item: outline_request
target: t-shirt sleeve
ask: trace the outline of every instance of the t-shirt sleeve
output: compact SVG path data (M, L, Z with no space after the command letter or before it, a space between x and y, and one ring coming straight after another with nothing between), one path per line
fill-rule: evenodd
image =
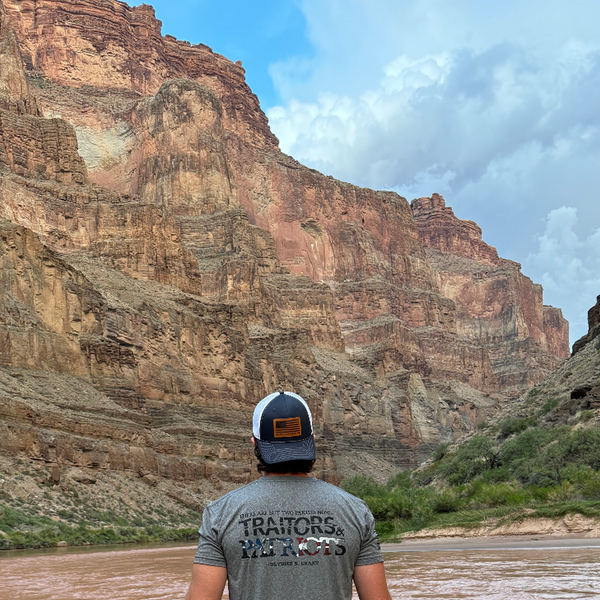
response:
M375 522L372 514L369 509L365 505L365 521L359 554L354 566L361 566L383 562L378 534L375 529Z
M209 504L205 509L203 513L202 522L199 532L199 541L194 563L212 566L227 567L227 565L220 539L219 531L216 526L217 522Z

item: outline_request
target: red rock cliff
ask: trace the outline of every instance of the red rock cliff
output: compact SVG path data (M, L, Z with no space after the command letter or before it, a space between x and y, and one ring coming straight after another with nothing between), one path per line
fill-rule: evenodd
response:
M430 198L414 199L411 205L418 228L420 238L427 249L429 259L437 274L441 291L456 303L458 332L486 348L490 353L493 370L502 388L527 385L540 381L542 377L557 366L569 354L568 325L559 309L543 305L543 289L521 273L519 264L499 257L496 250L481 240L481 230L474 222L457 219L440 195L435 194Z

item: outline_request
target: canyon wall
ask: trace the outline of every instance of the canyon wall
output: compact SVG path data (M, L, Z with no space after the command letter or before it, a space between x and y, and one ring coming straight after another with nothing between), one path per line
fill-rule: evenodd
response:
M501 389L518 391L541 380L569 355L568 327L559 309L543 305L543 288L522 274L520 264L499 257L496 249L483 242L481 229L472 221L459 220L440 195L435 194L430 198L414 199L411 204L420 236L431 264L435 270L441 292L456 303L457 333L484 347L489 352L492 368Z
M201 45L195 47L160 33L161 25L148 5L132 8L116 0L5 0L1 15L0 74L0 233L0 452L62 465L147 474L188 484L204 481L209 494L256 477L247 436L253 407L266 394L283 387L304 395L315 415L319 452L318 475L335 483L345 474L364 472L382 479L425 458L432 449L473 429L522 388L540 379L568 353L567 325L557 309L542 306L542 290L483 242L477 225L456 219L438 196L409 203L394 193L358 188L306 168L281 152L256 99L245 83L243 68Z

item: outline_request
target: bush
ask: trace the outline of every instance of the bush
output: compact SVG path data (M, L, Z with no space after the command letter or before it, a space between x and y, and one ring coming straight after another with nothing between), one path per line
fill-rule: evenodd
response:
M377 484L372 477L368 477L361 475L344 478L341 484L341 488L349 493L362 499L369 497L378 497L384 495L386 491L384 486Z
M442 459L447 453L448 448L449 444L440 444L436 449L433 454L432 457L435 462L436 462Z
M499 455L499 450L496 446L489 438L482 436L478 436L473 438L451 455L448 455L440 464L438 468L438 473L446 478L450 485L457 485L467 483L482 473L487 470L496 468L500 466Z
M500 441L493 440L490 433L473 437L451 453L441 445L432 456L437 461L412 474L403 472L390 479L385 486L378 485L371 477L355 477L344 480L343 488L363 498L373 512L381 535L391 535L393 530L400 532L438 526L472 526L486 519L507 516L523 507L532 507L536 512L531 515L556 517L575 512L600 516L600 428L574 431L570 426L538 427L534 419L515 418L504 421L498 429ZM450 486L439 492L428 484L442 479ZM543 409L549 411L558 405L558 399L553 398L545 402Z
M562 502L574 499L576 495L576 487L571 483L567 481L563 481L560 486L557 486L554 490L550 492L549 497L550 500L556 502Z
M595 416L595 411L593 410L585 410L580 413L580 421L585 422L591 419Z
M540 409L538 414L541 416L545 415L555 409L559 405L560 401L558 398L549 398Z
M593 477L588 480L581 485L581 494L584 499L589 500L600 500L600 474L595 473Z
M503 438L506 438L515 433L520 433L524 431L531 426L536 425L535 420L527 418L512 418L508 419L500 424L500 433Z
M549 496L553 488L532 486L527 488L528 493L533 500L543 504L549 500Z
M54 522L49 517L32 516L26 515L20 511L6 506L0 506L0 528L7 536L0 538L0 549L17 549L54 547L60 541L66 541L69 546L81 545L85 542L92 544L105 544L172 541L197 539L197 528L182 528L174 529L157 523L147 525L145 529L131 526L117 527L112 526L96 528L88 528L86 524L73 525L61 522ZM125 520L117 517L120 522Z
M385 487L388 490L392 490L398 488L409 489L413 487L413 483L411 479L411 473L408 471L403 471L389 479Z
M395 528L392 522L387 521L384 521L376 523L375 528L377 533L379 537L384 538L390 536L394 532Z
M440 514L451 513L458 511L460 506L459 500L453 492L446 490L433 498L432 507L433 512Z
M471 504L475 507L489 507L512 506L522 504L528 497L527 492L512 485L507 483L499 483L497 484L483 484L473 495L471 499Z
M535 427L530 428L504 443L501 448L500 457L502 464L507 466L510 475L525 485L536 485L542 487L556 483L556 471L548 465L540 451L552 441L561 438L569 428L542 429Z

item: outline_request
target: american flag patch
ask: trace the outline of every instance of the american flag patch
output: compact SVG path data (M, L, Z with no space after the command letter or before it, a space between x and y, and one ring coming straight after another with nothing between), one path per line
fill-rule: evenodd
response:
M301 436L301 420L298 416L293 418L275 419L273 421L274 438L290 437Z

